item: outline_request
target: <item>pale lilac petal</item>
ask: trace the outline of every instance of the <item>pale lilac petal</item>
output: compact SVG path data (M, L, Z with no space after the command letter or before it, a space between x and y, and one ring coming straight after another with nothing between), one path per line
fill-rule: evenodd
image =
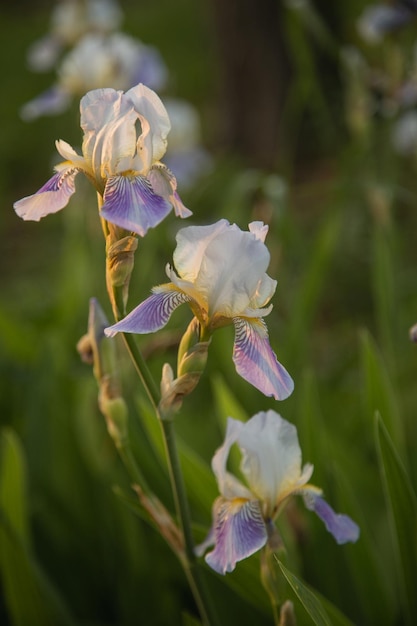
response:
M113 336L119 332L123 332L141 334L153 333L165 326L175 309L182 304L190 300L190 298L181 292L176 290L169 284L157 287L152 295L130 312L124 319L113 325L105 329L106 336Z
M72 169L67 169L56 173L47 183L34 194L24 198L14 203L14 208L17 215L25 220L29 220L38 221L45 216L49 214L56 213L67 205L70 198L75 191L74 179L79 171Z
M246 500L238 499L229 501L223 498L217 498L213 508L213 525L215 548L206 555L205 559L209 566L221 575L233 571L237 562L249 557L265 545L267 540L267 530L261 513L260 504L257 500Z
M126 230L132 231L144 236L149 228L153 227L160 223L171 210L171 204L160 196L155 194L146 178L138 176L134 177L124 176L113 176L108 179L103 197L104 201L100 214L107 220Z
M168 70L158 49L148 45L141 45L138 50L138 59L134 66L131 70L133 74L131 80L131 84L135 84L142 83L153 90L160 91L166 87L168 80Z
M35 98L24 104L20 111L21 118L25 121L32 121L44 115L59 115L69 108L71 100L70 94L65 90L56 85L52 87Z
M189 217L193 213L187 208L186 208L176 190L177 186L175 177L166 166L162 164L152 166L147 176L155 193L161 196L172 205L177 216L183 218Z
M347 515L335 513L329 504L321 497L311 493L304 494L305 503L308 509L313 510L324 523L326 528L334 537L338 544L343 544L349 542L356 542L360 534L360 530L357 524Z
M270 345L266 328L262 319L252 319L234 318L235 334L233 357L237 373L267 396L271 396L278 400L284 400L292 393L294 386L293 380L283 366L278 362L277 358Z

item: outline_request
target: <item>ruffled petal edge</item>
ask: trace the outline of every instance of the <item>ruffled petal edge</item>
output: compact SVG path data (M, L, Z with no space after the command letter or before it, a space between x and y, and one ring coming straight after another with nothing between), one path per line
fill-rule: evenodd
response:
M14 203L14 208L18 216L27 221L38 221L47 215L58 212L68 204L70 197L75 193L75 180L78 170L72 168L70 169L65 169L54 174L35 194L26 197Z

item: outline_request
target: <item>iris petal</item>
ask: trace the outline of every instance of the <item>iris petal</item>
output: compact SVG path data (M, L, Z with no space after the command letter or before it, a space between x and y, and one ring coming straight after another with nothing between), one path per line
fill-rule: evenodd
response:
M308 509L313 510L324 523L326 528L334 537L338 544L343 544L349 542L355 542L359 539L360 530L358 526L349 516L342 514L337 514L325 500L319 496L309 493L303 496L305 503Z
M233 571L237 562L249 557L265 545L267 540L267 532L260 508L260 503L256 500L246 500L238 498L233 500L227 500L219 497L214 504L213 511L213 518L214 522L212 531L215 545L214 549L206 555L205 559L209 566L220 574Z
M67 205L70 198L75 191L74 179L79 171L72 169L67 169L56 173L47 183L34 194L26 197L14 203L14 208L18 216L26 220L38 221L45 216L49 214L56 213Z
M266 328L262 319L246 319L237 317L233 319L235 327L235 339L233 357L237 373L267 396L271 396L278 400L286 399L292 393L294 386L293 380L283 366L278 362L277 358L270 345Z
M148 172L147 177L151 184L154 192L166 199L174 208L175 213L177 217L186 218L192 215L192 212L187 208L185 206L176 190L177 184L175 177L164 164L156 164Z
M153 294L134 309L122 320L115 324L105 329L106 336L113 336L119 332L124 332L142 334L155 332L164 327L175 309L182 304L190 300L188 296L179 291L173 289L171 285L167 285L154 288Z
M149 228L153 227L160 223L171 210L171 204L159 195L155 194L148 180L144 177L113 176L108 179L104 194L104 203L101 210L101 214L104 218L122 228L135 232L143 237Z

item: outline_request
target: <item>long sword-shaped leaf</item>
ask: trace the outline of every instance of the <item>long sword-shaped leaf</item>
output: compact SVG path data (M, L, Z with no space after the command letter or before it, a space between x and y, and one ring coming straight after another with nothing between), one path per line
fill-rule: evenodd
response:
M379 455L380 469L386 495L387 504L390 514L394 545L396 552L398 567L398 576L400 597L403 603L406 623L415 624L415 618L417 614L417 596L416 592L417 570L417 500L410 481L403 464L395 448L391 438L379 414L376 414L376 441Z

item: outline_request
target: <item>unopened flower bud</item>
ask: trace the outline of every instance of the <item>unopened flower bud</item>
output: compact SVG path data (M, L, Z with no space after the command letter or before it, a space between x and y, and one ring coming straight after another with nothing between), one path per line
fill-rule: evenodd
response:
M112 285L116 287L123 286L130 280L130 276L134 265L134 254L137 248L138 242L136 237L132 236L127 236L115 242L110 235L107 239L107 256L108 270Z
M290 600L286 600L283 604L280 611L280 619L279 626L296 626L297 623L293 604Z
M100 410L105 417L108 433L118 448L122 447L128 436L128 431L127 427L128 421L128 411L126 403L122 396L119 394L119 390L115 386L113 381L109 378L105 377L101 382L98 401Z
M171 366L166 363L163 367L161 383L161 396L160 407L161 413L164 419L170 419L177 413L181 406L183 398L191 393L199 382L200 374L191 372L180 376L175 379L173 373Z
M193 318L182 338L179 346L177 372L179 377L183 375L192 373L201 375L205 368L207 360L209 341L199 341L199 331L200 327L197 319Z

